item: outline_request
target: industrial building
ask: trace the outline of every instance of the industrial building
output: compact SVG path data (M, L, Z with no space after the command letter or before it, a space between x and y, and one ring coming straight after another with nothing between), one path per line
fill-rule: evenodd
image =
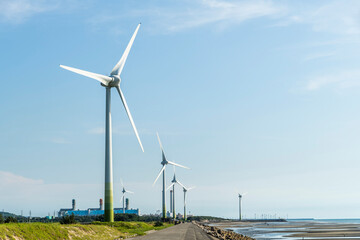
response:
M87 210L83 210L77 209L76 211L76 203L75 199L72 199L72 208L65 209L60 209L58 213L58 217L61 217L74 214L76 216L92 216L103 215L104 213L103 203L103 199L100 199L99 204L99 208L88 208ZM140 215L140 210L138 209L130 209L129 206L129 200L130 199L126 198L126 205L125 209L121 208L114 208L114 214L124 214L122 213L129 214L133 214Z

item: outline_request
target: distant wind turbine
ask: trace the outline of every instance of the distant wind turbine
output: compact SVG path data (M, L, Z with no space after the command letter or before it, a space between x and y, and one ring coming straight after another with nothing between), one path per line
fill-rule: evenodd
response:
M125 193L135 194L134 193L134 192L126 190L123 183L122 179L121 178L122 192L123 194L120 200L121 201L122 199L123 207L123 213L125 213Z
M186 210L186 195L187 191L194 189L196 187L193 187L187 188L183 186L184 198L184 221L188 220L187 219Z
M239 201L239 221L243 220L242 219L242 197L246 195L247 193L247 192L245 193L241 193L243 194L238 193Z
M165 199L165 195L166 189L165 191L166 186L165 177L165 169L167 164L184 168L189 169L188 167L184 166L181 165L167 160L164 152L163 147L160 140L158 133L157 132L157 136L162 154L162 161L161 163L163 166L160 171L153 184L154 185L159 178L162 173L163 175L163 180L162 199L162 218L165 219L166 217L166 212Z
M173 212L173 218L176 219L175 201L175 184L179 184L184 190L185 186L176 179L176 176L174 172L174 176L172 182L172 184L165 190L169 190L172 186L173 187L172 192L173 195L172 196L173 204L172 202Z
M114 222L113 199L113 181L112 158L112 139L111 116L111 88L115 87L119 94L126 112L130 121L138 141L143 152L144 150L140 138L131 114L126 101L123 93L120 88L120 84L121 80L120 75L122 71L131 48L140 26L140 23L136 29L121 58L115 66L109 76L102 75L66 66L61 65L59 66L65 69L96 80L100 82L102 86L106 88L106 110L105 139L105 213L105 221L110 222Z

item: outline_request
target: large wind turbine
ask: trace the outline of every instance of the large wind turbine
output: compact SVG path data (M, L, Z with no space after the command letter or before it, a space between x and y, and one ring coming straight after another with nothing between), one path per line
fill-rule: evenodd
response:
M176 179L176 176L174 172L174 176L172 182L172 184L165 190L169 190L172 186L173 187L172 192L172 199L173 203L172 201L173 214L173 218L176 219L175 201L175 184L179 184L184 190L185 186Z
M162 144L161 143L158 133L157 132L157 137L159 142L160 148L162 152L162 161L161 163L163 166L160 171L153 184L154 185L162 173L163 175L163 180L162 199L162 218L165 219L166 217L166 212L165 199L165 195L166 189L165 191L166 186L165 177L165 169L167 164L184 168L189 169L189 168L173 162L169 161L166 159Z
M187 187L183 186L184 198L184 221L188 220L187 219L186 212L186 195L187 191L188 191L195 188L196 187L185 188Z
M140 23L136 29L121 58L115 66L109 76L102 75L66 66L61 65L59 66L65 69L96 80L100 82L101 86L105 87L106 91L106 113L105 136L105 221L110 222L114 222L113 199L113 187L112 154L112 139L111 116L111 88L115 87L119 94L138 141L143 152L143 147L139 137L139 135L132 117L123 93L120 88L120 84L121 80L120 75L122 71L131 48L140 26Z
M123 207L123 213L125 213L125 193L129 193L134 194L134 192L126 190L122 181L121 179L122 191L123 194L121 198L122 199Z

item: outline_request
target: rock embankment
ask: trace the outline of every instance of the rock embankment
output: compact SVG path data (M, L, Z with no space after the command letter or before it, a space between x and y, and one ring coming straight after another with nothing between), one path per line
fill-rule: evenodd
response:
M230 231L226 231L216 227L212 226L205 225L194 221L193 223L202 229L208 234L219 239L224 240L256 240L250 237Z

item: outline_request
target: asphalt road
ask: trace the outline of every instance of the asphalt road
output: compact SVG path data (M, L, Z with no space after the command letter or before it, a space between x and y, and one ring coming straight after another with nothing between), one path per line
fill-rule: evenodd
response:
M133 240L214 240L217 239L207 234L201 229L195 225L191 223L183 223L185 224L181 224L148 234L144 236L133 238Z

